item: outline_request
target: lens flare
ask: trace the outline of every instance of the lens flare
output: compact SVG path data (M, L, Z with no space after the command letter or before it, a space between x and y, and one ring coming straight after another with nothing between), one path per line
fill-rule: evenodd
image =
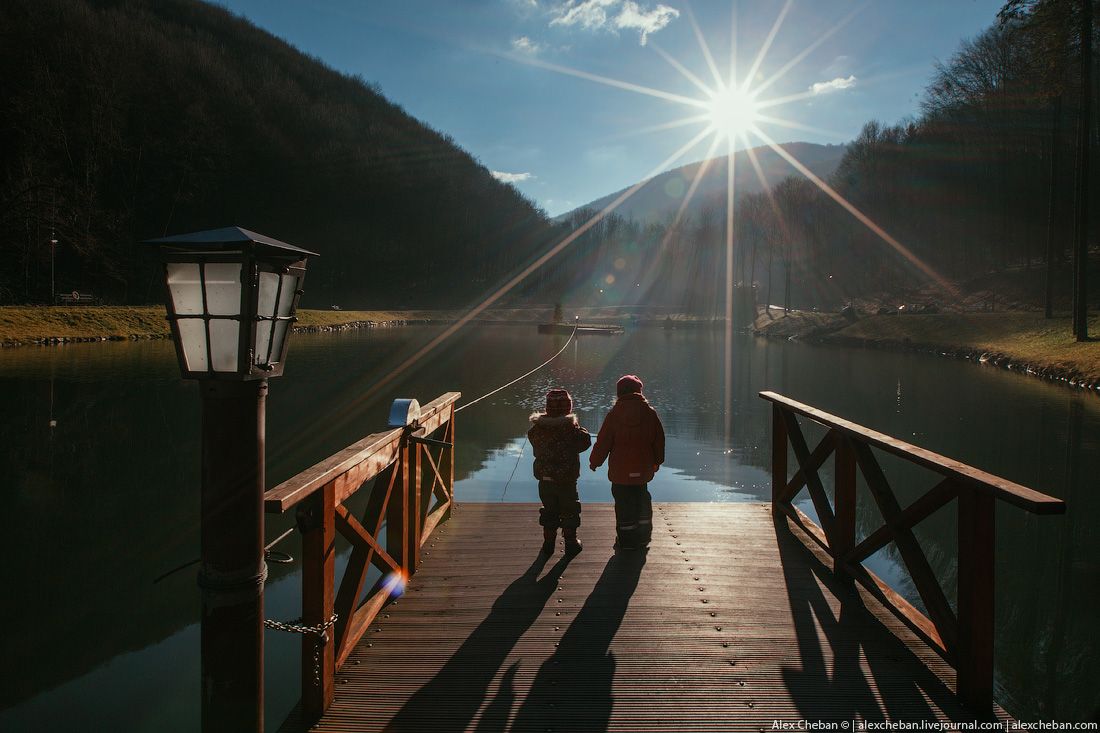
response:
M404 572L394 571L386 575L382 581L381 588L388 593L390 597L396 598L402 596L405 590L407 582Z

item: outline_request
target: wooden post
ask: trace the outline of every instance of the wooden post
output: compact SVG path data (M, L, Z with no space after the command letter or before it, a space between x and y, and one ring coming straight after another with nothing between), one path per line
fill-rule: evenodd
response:
M855 547L857 486L857 458L849 438L838 430L834 430L835 450L834 533L830 540L833 558L833 573L844 575L842 558Z
M302 530L302 604L303 624L310 626L325 624L331 617L334 609L335 561L335 481L331 481L311 497L300 514L300 526ZM318 638L310 633L302 636L301 668L303 713L308 721L317 721L333 701L335 668L335 633L331 628L328 633L329 641L320 648L320 679L318 683L314 657Z
M995 500L991 495L969 487L961 487L958 499L958 641L956 649L956 693L965 705L975 712L983 714L991 712L993 696Z
M773 403L772 410L772 513L779 514L776 504L787 482L787 472L788 440L786 426L783 416L782 409L779 405Z
M449 505L441 521L449 520L455 507L454 486L455 455L456 445L456 413L453 403L450 410L450 418L448 422L448 429L446 433L451 444L450 448L446 450L447 458L447 465L445 477L447 478L448 484L445 489L449 501Z
M418 442L409 441L408 472L408 486L406 512L408 518L406 523L407 569L407 574L410 578L420 566L420 545L422 521L421 506L422 480L422 465L424 445Z
M396 461L395 469L398 473L386 510L386 550L405 574L407 579L410 574L410 564L408 560L409 514L407 510L409 499L410 450L416 445L410 442L407 435L402 438Z

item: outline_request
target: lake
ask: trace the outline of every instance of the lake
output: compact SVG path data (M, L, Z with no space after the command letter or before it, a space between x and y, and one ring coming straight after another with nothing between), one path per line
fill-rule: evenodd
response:
M526 420L552 385L570 389L582 424L595 432L614 400L614 382L622 373L638 373L668 433L667 462L650 485L655 501L767 501L770 497L770 406L756 395L762 388L776 391L1068 501L1066 516L1036 517L1006 505L997 508L997 700L1021 719L1086 720L1097 714L1100 656L1093 625L1100 596L1100 535L1097 531L1100 399L1000 370L932 356L804 345L736 336L727 391L721 332L643 328L615 337L585 337L573 342L549 367L458 415L457 501L537 501ZM198 557L199 403L196 384L180 381L171 342L140 341L10 349L0 352L4 418L0 425L0 473L9 521L0 541L6 596L2 611L7 678L0 691L0 730L86 730L191 731L199 727L199 594L193 565L154 584L155 578ZM285 376L271 382L267 422L268 482L272 486L384 425L390 401L413 396L424 402L453 389L471 399L533 367L562 347L566 338L536 335L534 326L469 326L376 391L370 388L439 331L430 325L295 336ZM266 632L266 718L274 731L298 699L298 636ZM954 505L916 528L931 563L953 602L955 570ZM299 616L299 566L272 564L266 595L266 617L287 620ZM904 505L936 482L931 474L884 457L883 465ZM870 566L919 607L914 589L890 546L871 559ZM606 473L583 471L579 487L583 502L611 501ZM877 513L864 501L856 521L863 535L876 529ZM268 517L267 536L272 539L292 524L289 517ZM279 547L298 555L297 535ZM820 432L806 431L812 445Z

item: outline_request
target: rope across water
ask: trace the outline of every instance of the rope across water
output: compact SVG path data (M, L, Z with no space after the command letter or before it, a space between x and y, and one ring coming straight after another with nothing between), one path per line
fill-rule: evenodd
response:
M455 414L501 391L506 388L515 384L548 365L564 352L575 336L575 335L580 324L575 324L573 330L570 334L569 337L561 349L543 363L520 376L465 404L455 409Z

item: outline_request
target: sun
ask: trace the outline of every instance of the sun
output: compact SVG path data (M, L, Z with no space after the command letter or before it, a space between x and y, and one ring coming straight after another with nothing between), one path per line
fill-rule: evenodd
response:
M707 107L710 128L718 134L733 137L743 135L751 129L758 118L757 103L753 95L736 87L724 87L712 95Z

